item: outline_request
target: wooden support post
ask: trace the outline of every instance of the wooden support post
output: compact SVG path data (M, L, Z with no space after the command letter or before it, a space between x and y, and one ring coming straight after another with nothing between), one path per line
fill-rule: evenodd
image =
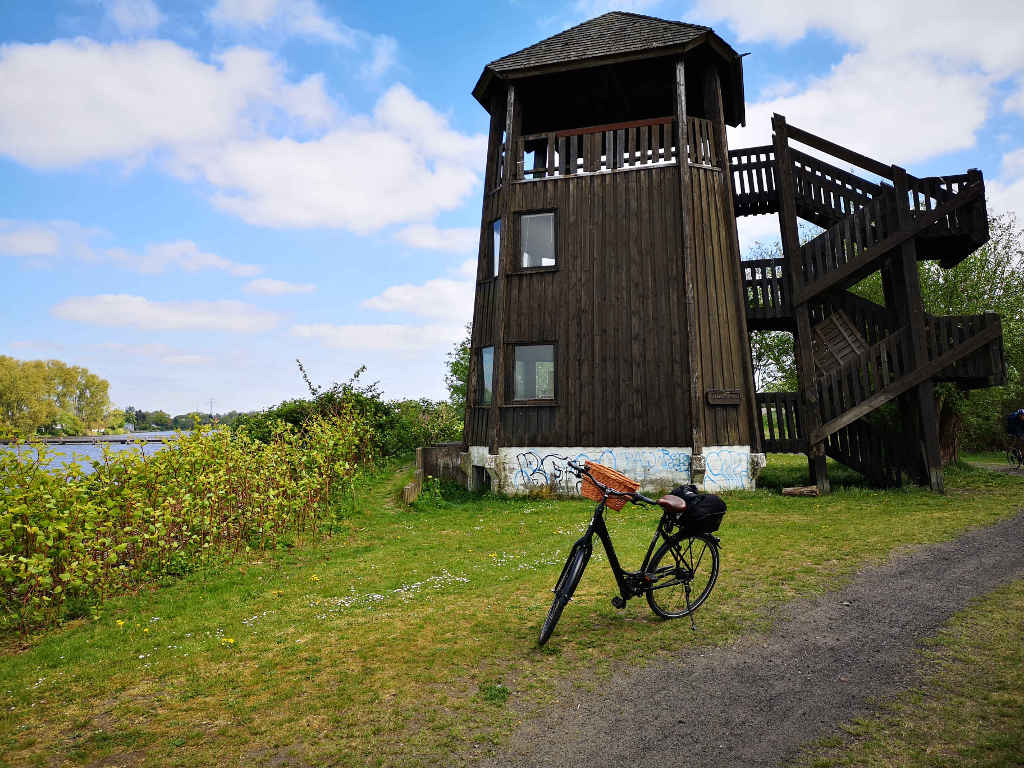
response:
M772 118L777 184L779 200L779 220L785 267L785 289L789 296L797 296L794 289L802 278L800 262L800 246L795 201L793 170L788 141L788 127L784 117L776 114ZM801 419L807 436L816 433L821 425L821 416L816 385L809 308L806 303L792 306L797 328L794 335L795 358L800 386ZM823 494L830 490L824 441L807 446L811 479Z
M501 97L495 93L490 98L490 119L487 158L486 162L476 280L478 284L492 276L485 270L490 269L489 261L486 257L490 252L492 238L491 223L491 198L500 182L500 157L504 116ZM470 347L470 360L467 374L463 442L463 451L468 450L470 436L472 429L472 415L481 386L479 364L480 349L485 346L478 327L474 327L471 334ZM474 320L478 312L485 311L479 304L480 298L478 289L474 303Z
M682 239L683 251L682 256L685 285L684 324L687 336L687 351L689 374L689 398L691 417L693 456L701 455L704 445L704 407L702 394L704 388L695 312L697 280L696 276L695 247L691 217L690 171L688 161L688 138L684 59L676 60L675 75L675 119L680 191Z
M506 402L505 382L506 377L505 321L508 297L507 280L508 271L513 261L512 249L512 183L517 178L518 160L515 153L517 147L521 122L516 87L511 83L507 86L505 114L505 176L502 181L499 206L501 213L501 231L498 275L496 279L495 300L496 311L494 321L495 334L494 343L493 392L491 414L491 428L490 453L497 453L503 442L501 418L501 408Z
M911 371L928 364L927 341L915 239L911 237L900 245L893 271L895 278L895 309L902 324L909 328L908 367ZM908 458L922 465L922 478L935 492L945 492L938 432L938 418L936 413L933 382L929 379L919 384L911 394L911 398L916 401L912 410L918 421L917 442L918 451L912 452ZM892 175L896 196L900 227L905 230L914 225L908 195L906 170L894 165Z
M721 204L728 223L729 246L734 255L734 262L729 266L735 270L734 277L738 323L737 335L742 347L741 353L743 372L743 401L741 405L741 422L745 410L751 452L762 452L759 424L760 414L757 404L746 310L747 303L743 283L743 272L734 205L734 195L732 173L729 163L729 154L725 126L720 75L716 66L710 64L707 69L705 88L706 112L712 121L719 165L723 173L722 198Z

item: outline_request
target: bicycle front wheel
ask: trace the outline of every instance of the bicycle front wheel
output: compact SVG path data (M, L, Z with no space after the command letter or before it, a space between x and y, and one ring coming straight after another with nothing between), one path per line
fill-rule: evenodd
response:
M1019 447L1011 447L1007 452L1007 457L1008 463L1012 469L1020 469L1022 464L1024 461L1024 455Z
M545 645L559 620L565 606L571 598L582 576L590 556L590 552L584 547L577 547L571 554L555 589L555 597L542 626L539 638L539 645Z
M668 540L659 549L654 557L648 573L652 581L651 587L646 593L647 600L654 613L664 618L678 618L692 613L708 598L716 582L719 568L719 551L714 538L706 534L697 534Z

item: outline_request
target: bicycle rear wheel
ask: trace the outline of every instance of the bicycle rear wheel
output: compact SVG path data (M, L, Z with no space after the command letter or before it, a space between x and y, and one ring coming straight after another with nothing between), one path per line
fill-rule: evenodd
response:
M676 618L688 615L697 609L709 596L716 582L719 568L719 552L715 539L707 534L695 534L666 541L655 554L648 574L652 580L652 584L646 595L649 604L654 613L664 618Z
M575 548L569 557L554 591L555 597L542 626L538 641L539 645L544 645L548 640L561 616L563 609L573 595L585 569L591 553L587 547L580 546Z

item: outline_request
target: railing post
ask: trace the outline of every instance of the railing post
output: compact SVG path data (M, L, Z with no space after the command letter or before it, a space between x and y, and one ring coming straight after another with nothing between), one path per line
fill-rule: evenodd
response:
M794 347L800 390L800 412L805 434L809 436L817 432L822 423L815 376L809 308L806 303L796 304L796 283L800 278L800 246L795 201L793 170L788 141L788 128L784 117L776 114L772 119L777 184L779 201L779 219L785 266L785 288L793 303L793 312L796 322L794 337ZM807 448L811 481L817 485L820 493L828 493L830 489L824 442L812 445L808 442Z
M891 288L898 324L906 328L907 343L904 350L908 373L928 363L927 341L915 239L911 237L903 242L894 256L890 272ZM933 382L929 379L905 395L909 407L903 409L906 433L915 437L913 443L920 451L910 451L908 459L921 467L919 474L935 492L943 492L944 488L936 407ZM894 165L892 169L899 229L903 233L915 226L913 210L908 197L909 188L906 170Z

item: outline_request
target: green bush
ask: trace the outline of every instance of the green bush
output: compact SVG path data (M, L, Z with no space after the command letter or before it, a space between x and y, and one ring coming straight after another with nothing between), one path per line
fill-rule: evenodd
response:
M301 432L278 420L265 440L254 439L244 428L233 434L225 428L176 434L168 448L146 457L137 452L105 453L88 474L78 462L58 467L46 445L21 446L19 452L0 451L0 627L26 629L80 615L105 597L193 569L212 556L231 556L247 550L273 548L304 533L314 536L330 533L360 463L371 449L373 429L358 413L344 407L332 416L315 414L304 420Z
M455 406L443 401L437 402L428 399L384 401L378 383L362 384L359 377L366 371L362 367L345 383L334 383L328 390L312 385L300 363L299 367L310 391L311 398L289 400L259 413L240 416L232 428L236 430L244 429L255 439L266 442L270 439L277 423L283 422L301 431L308 420L315 416L330 418L341 412L355 412L368 424L371 434L367 458L393 456L413 450L417 447L462 439L463 417Z

